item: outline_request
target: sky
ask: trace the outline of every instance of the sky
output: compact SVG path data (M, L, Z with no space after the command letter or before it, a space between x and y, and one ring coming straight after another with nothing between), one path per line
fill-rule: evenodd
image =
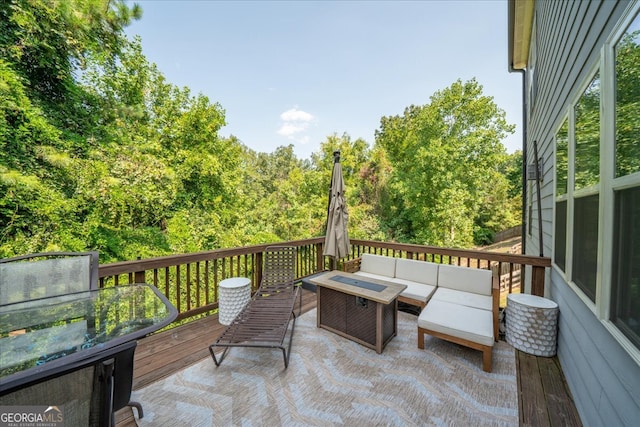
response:
M221 136L233 135L253 150L270 153L278 147L293 144L296 157L308 159L330 135L348 134L352 141L361 137L373 148L381 117L401 115L409 105L427 105L434 92L447 88L458 79L465 81L475 78L483 87L483 93L494 98L495 103L506 112L507 122L516 125L516 132L502 142L510 153L522 147L521 75L509 73L507 65L507 0L337 1L205 1L137 0L143 11L142 19L134 22L125 30L129 36L140 35L146 59L156 64L169 82L180 87L187 86L194 95L200 93L223 106L227 124L220 131Z

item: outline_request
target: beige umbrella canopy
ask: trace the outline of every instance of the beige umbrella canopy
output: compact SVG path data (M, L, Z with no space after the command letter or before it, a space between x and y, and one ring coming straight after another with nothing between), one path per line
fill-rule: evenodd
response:
M328 256L333 256L336 260L344 257L348 255L350 248L350 244L347 231L348 212L345 197L345 188L340 161L340 151L334 152L334 166L332 174L331 186L328 212L327 219L327 225L323 255Z

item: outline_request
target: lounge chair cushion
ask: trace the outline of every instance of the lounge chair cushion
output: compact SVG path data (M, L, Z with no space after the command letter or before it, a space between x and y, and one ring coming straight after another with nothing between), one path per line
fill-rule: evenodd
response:
M362 254L361 259L360 272L389 277L394 277L396 270L396 259L392 257L383 256L372 254Z
M478 294L492 296L492 271L486 270L441 264L438 269L438 288L449 288L465 292L469 292Z
M422 311L418 319L418 327L430 330L488 346L493 346L494 342L492 312L485 310L469 307L444 301L436 300L432 299Z

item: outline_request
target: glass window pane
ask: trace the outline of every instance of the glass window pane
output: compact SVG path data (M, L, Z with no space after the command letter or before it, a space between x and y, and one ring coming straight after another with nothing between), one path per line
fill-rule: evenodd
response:
M614 243L614 248L612 280L613 287L612 294L611 321L640 349L640 238L630 236L640 236L640 187L615 192Z
M616 178L640 171L640 84L638 84L640 72L640 14L635 19L615 47L616 75L616 141L615 164Z
M560 196L567 193L568 161L568 122L566 119L556 135L556 196Z
M575 113L575 190L598 184L599 179L600 123L600 82L599 75L596 75L579 100L574 109Z
M597 261L598 243L598 224L599 194L575 199L574 204L574 219L572 280L595 303L596 287Z
M563 271L565 271L566 263L566 234L567 212L567 201L561 201L556 203L555 220L555 231L554 235L555 239L554 246L554 263Z

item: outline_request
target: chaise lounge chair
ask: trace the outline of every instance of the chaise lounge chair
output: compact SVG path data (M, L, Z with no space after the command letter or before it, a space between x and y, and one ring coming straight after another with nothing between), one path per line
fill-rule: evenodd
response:
M209 348L212 357L216 366L220 365L231 347L279 348L283 351L285 370L288 365L296 318L301 312L302 297L299 287L295 285L296 247L272 246L265 249L264 257L264 268L260 286L249 302L220 336ZM284 344L289 324L293 317L293 321L288 342L286 346ZM217 358L214 352L215 347L224 347L223 353ZM296 298L298 302L298 314L294 312Z

